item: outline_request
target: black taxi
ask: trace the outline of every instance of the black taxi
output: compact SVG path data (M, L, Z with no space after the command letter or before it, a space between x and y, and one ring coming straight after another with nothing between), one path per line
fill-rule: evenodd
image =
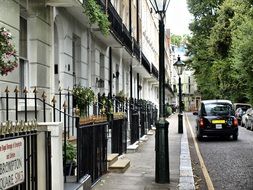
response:
M228 137L232 136L233 140L237 140L238 138L238 121L235 116L235 111L233 110L233 106L231 101L227 100L203 100L199 109L198 112L193 112L193 114L197 116L196 121L196 134L198 139L200 140L205 136L221 136Z

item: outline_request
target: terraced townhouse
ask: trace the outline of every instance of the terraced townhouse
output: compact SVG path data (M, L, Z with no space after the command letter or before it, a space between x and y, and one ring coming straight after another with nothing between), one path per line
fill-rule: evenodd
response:
M18 160L19 166L10 170L6 170L0 176L4 188L10 187L18 189L49 189L60 190L69 188L70 181L80 189L84 189L93 183L108 170L107 159L113 153L124 154L129 146L132 145L148 132L155 124L157 118L159 90L158 45L158 18L152 9L148 0L124 0L120 1L114 0L0 0L0 27L4 27L14 37L9 41L14 44L17 53L18 63L17 67L6 75L0 76L0 119L1 123L0 138L1 147L8 147L17 144L21 146L14 146L3 153L2 165L9 166L14 160ZM172 56L170 48L170 32L166 29L165 52L165 70L165 79L167 83L165 87L166 102L171 103L175 95L172 89ZM78 116L77 98L72 94L75 87L89 88L94 92L96 101L88 105L88 111L86 119ZM87 3L99 5L101 11L108 19L110 23L108 34L104 34L99 25L91 22L86 10ZM77 155L73 166L75 170L73 174L65 173L67 147L68 143L73 143ZM103 108L108 112L109 108L113 119L104 116ZM105 96L105 101L111 100L105 103L99 101ZM120 94L124 99L118 99Z

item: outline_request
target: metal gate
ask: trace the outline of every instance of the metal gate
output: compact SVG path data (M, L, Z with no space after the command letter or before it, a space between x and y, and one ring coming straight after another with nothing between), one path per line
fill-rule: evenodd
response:
M38 186L37 155L37 132L36 128L37 124L34 122L28 123L22 122L14 124L10 122L6 122L0 126L0 158L1 156L0 165L0 189L25 190L37 190ZM50 162L50 149L46 149L46 158L47 162L46 167L47 184L46 189L51 190L51 177L49 174L51 173L50 168L51 163ZM50 148L50 141L46 141L46 146ZM50 138L50 132L45 136Z
M78 163L77 170L77 179L79 180L88 173L91 177L92 183L93 183L97 180L104 174L107 172L107 131L108 123L106 122L104 123L90 124L82 125L82 124L78 127L77 132L78 137L77 140L77 165Z

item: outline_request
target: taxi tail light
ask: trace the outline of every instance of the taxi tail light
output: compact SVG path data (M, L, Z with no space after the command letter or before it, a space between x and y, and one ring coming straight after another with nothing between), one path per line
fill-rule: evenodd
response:
M233 124L236 128L238 125L238 121L235 117L233 120Z
M200 118L199 123L200 127L203 128L204 126L204 119L202 118Z

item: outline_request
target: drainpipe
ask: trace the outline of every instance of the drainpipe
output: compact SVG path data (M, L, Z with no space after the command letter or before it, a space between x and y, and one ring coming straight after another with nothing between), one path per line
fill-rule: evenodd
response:
M137 98L139 101L139 73L137 73Z
M139 40L139 0L136 0L137 11L136 12L136 17L137 21L136 19L137 26L137 30L136 28L137 32L137 39L138 45L140 43Z
M92 77L92 70L91 55L91 34L90 36L91 32L91 28L88 28L87 31L87 44L88 48L87 46L88 52L87 58L88 68L89 73L88 76L88 86L91 87L92 83L91 81Z
M132 88L132 84L133 80L132 79L132 64L131 62L130 69L130 98L132 101L133 95Z
M131 37L132 35L132 21L131 23L132 17L132 2L131 1L133 0L129 0L129 32Z
M134 135L133 120L133 114L134 110L133 99L132 84L133 80L132 79L132 62L131 60L130 69L130 94L129 109L129 118L130 128L131 144L134 143L133 140L134 142L133 138L134 140Z
M113 48L109 47L109 91L111 98L112 96L112 49Z

